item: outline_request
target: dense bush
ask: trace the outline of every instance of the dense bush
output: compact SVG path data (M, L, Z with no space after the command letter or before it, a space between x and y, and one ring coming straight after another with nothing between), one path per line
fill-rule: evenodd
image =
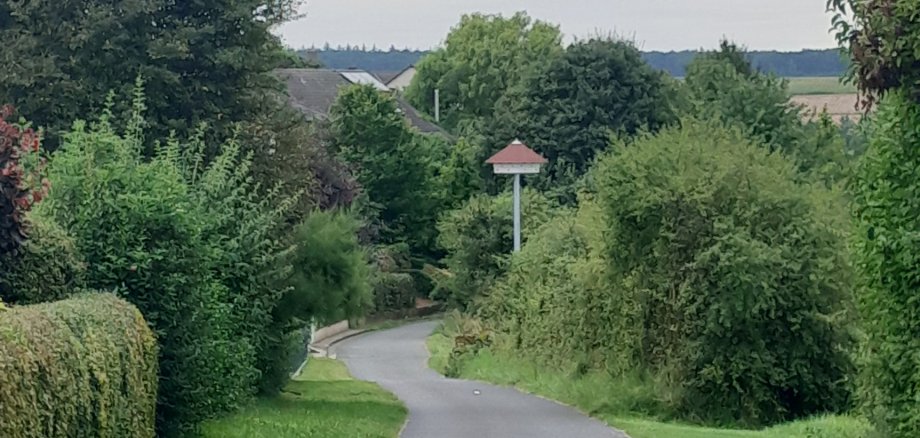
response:
M11 304L31 304L58 300L68 296L84 282L85 264L71 237L50 219L31 213L26 219L29 227L28 238L15 256L11 254L0 255L0 298Z
M306 218L294 231L293 238L296 246L289 259L292 268L287 277L283 280L288 289L276 314L283 314L292 319L308 320L312 317L319 325L356 316L369 309L371 302L368 259L364 250L357 241L356 232L359 226L358 222L346 214L331 212L315 212Z
M264 287L266 262L271 260L271 247L264 230L271 226L247 191L247 167L236 162L233 145L207 169L201 168L194 140L187 148L179 148L175 141L166 144L152 161L143 161L141 152L143 133L140 109L142 102L137 100L135 114L122 135L116 133L107 116L90 127L78 122L55 156L48 175L56 184L48 200L36 212L53 219L69 232L87 264L86 284L99 290L113 290L137 306L156 332L160 343L160 388L157 413L158 433L170 435L193 429L203 419L232 408L253 393L260 372L255 365L259 342L266 338L265 328L275 304L270 301L280 293ZM178 151L189 151L186 161Z
M153 334L136 308L124 301L108 294L86 294L71 299L48 304L19 307L0 312L0 385L0 435L7 437L104 437L117 438L128 437L153 438L157 387L157 348Z
M283 196L281 186L276 186L263 192L251 176L253 161L251 155L241 156L242 143L232 138L223 144L219 155L205 166L204 156L205 142L200 133L187 144L170 141L166 148L156 154L156 159L180 170L192 201L204 213L196 218L207 246L210 250L210 270L213 277L227 292L221 299L228 307L230 335L241 346L246 347L236 366L241 374L240 388L253 388L258 380L259 388L265 392L277 391L281 385L267 383L273 362L284 362L284 358L275 356L270 346L284 333L277 331L272 315L284 292L284 287L278 283L291 269L285 257L293 248L293 244L285 241L284 234L289 231L285 223L298 202L298 196Z
M626 299L619 288L612 286L606 273L603 234L604 223L602 211L591 198L582 198L578 211L571 210L561 213L535 231L519 253L513 256L506 274L501 277L490 291L486 300L476 311L500 333L504 334L501 346L510 348L541 364L568 371L604 368L616 375L635 369L638 364L629 354L638 338L630 306L618 300Z
M882 97L878 118L870 123L870 138L867 155L863 158L854 183L854 214L858 226L854 245L860 272L860 304L864 315L867 337L860 395L869 417L881 434L897 438L920 436L920 370L918 332L920 325L920 306L917 302L920 230L917 199L920 188L916 174L920 156L918 133L920 84L917 66L920 44L920 23L917 19L920 4L907 0L887 0L868 2L852 0L831 0L827 3L838 13L833 20L839 41L851 50L853 78L868 109Z
M266 341L259 359L263 390L277 391L288 380L290 370L289 360L299 347L289 341L298 337L297 333L312 322L320 325L362 315L371 308L370 272L367 257L356 236L359 225L357 221L345 214L332 212L314 212L296 227L291 238L294 246L283 257L288 268L278 280L284 292L272 312L269 327L270 336Z
M448 254L444 260L449 274L440 278L437 298L447 300L451 305L464 308L471 304L474 298L487 291L491 285L504 271L507 258L511 253L513 245L513 232L512 197L509 192L497 196L479 195L470 199L458 209L445 213L438 223L439 243ZM549 219L552 213L553 204L537 192L525 189L522 195L522 240L526 240L530 232Z
M839 218L827 217L834 194L817 187L796 185L794 165L783 157L760 150L736 132L690 121L685 127L644 139L605 158L598 169L599 200L608 219L606 243L610 270L625 294L620 303L633 306L633 319L641 324L635 354L639 362L670 377L681 391L676 403L686 415L711 420L763 424L847 407L851 369L848 304L851 292L851 275Z
M916 299L920 281L916 275L920 270L920 207L917 203L917 169L920 164L920 143L918 133L920 126L920 108L909 98L896 93L881 103L877 116L876 130L853 184L855 214L858 226L854 244L860 274L860 305L868 338L865 347L861 395L869 417L886 437L913 437L920 434L920 363L916 359L920 346L920 302Z
M373 254L373 272L371 276L371 282L374 300L374 311L378 313L394 310L401 310L414 307L416 298L418 294L416 278L412 274L411 258L408 247L402 243L378 248Z

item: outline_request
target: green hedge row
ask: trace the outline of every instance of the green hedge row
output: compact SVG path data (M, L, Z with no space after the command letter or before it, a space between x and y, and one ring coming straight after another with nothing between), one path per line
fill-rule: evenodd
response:
M27 437L153 437L157 386L157 348L154 336L138 309L111 294L87 294L59 302L0 310L0 432L0 436L12 438Z

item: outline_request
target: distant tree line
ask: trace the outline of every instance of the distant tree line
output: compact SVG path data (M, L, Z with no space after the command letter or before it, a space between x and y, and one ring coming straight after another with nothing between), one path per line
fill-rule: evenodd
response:
M843 75L847 67L847 61L841 55L838 49L806 50L795 52L763 51L751 51L746 53L747 60L758 70L786 77L833 76ZM399 71L408 66L416 64L428 51L390 48L386 51L375 48L350 46L331 48L330 47L303 49L299 51L303 56L319 62L327 68L339 69L356 68L371 71ZM654 68L665 71L673 76L682 77L686 75L686 67L700 51L694 50L686 50L677 52L664 52L654 51L642 53L643 59Z

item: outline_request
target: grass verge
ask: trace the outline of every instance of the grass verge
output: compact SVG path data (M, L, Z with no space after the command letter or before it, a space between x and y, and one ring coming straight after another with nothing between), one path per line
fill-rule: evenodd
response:
M619 381L599 373L576 377L559 372L544 369L519 357L494 352L487 349L474 356L466 359L455 369L459 370L460 377L514 387L573 406L625 432L633 438L864 438L869 436L870 428L865 421L845 416L827 416L785 424L762 430L717 429L664 421L655 418L647 386L627 379ZM443 374L447 368L453 342L442 333L437 332L428 338L427 345L430 353L429 366Z
M294 378L278 397L260 399L231 416L208 422L203 427L203 436L207 438L275 438L331 437L354 438L396 438L407 416L406 408L391 394L372 383L354 380L341 362L332 359L311 358L301 375Z

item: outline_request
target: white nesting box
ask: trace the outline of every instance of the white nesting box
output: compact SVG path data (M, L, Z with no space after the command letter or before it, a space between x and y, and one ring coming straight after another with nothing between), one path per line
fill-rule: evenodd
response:
M509 164L497 163L493 164L494 174L536 174L540 172L541 164Z

